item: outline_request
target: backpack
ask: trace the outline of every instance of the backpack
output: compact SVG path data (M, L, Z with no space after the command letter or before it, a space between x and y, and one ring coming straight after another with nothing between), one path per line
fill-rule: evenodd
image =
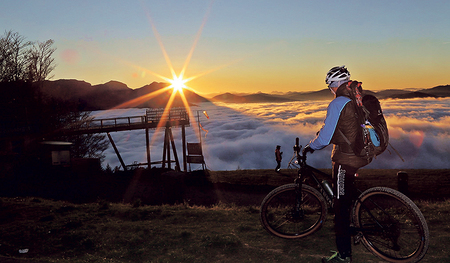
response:
M385 151L389 143L389 136L386 122L378 99L372 95L364 95L361 86L361 82L353 81L349 81L346 87L350 95L350 99L354 102L356 115L355 117L360 125L361 129L357 137L355 144L353 146L340 130L339 131L345 140L352 148L355 155L367 158L368 162Z

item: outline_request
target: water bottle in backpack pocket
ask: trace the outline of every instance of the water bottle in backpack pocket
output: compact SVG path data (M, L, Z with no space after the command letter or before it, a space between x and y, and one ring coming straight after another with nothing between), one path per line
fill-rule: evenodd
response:
M339 129L339 131L344 139L352 148L355 155L366 158L369 162L378 155L384 152L388 145L389 141L389 136L387 126L381 107L379 100L374 95L364 95L361 87L361 83L356 81L349 81L347 85L347 91L348 89L350 99L354 102L357 119L361 126L361 130L358 133L356 141L353 145Z
M375 129L369 121L366 121L364 127L364 128L368 130L370 137L370 139L372 143L375 147L379 147L381 142L380 143L380 138L377 133Z

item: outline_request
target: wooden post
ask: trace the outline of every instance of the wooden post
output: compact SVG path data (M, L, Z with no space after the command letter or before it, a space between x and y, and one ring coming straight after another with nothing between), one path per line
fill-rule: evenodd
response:
M171 169L171 159L170 154L171 156L170 149L170 143L169 139L170 133L169 135L170 131L170 127L168 126L166 126L166 136L165 134L166 140L165 138L167 148L166 151L167 155L167 159L168 169Z
M107 133L107 135L112 145L114 150L115 150L116 155L117 155L120 162L125 172L127 170L124 162L113 140L111 135L109 134L111 133Z
M151 165L150 150L149 130L148 120L148 116L146 114L145 118L146 126L145 130L146 134L146 145L147 159L148 169L151 169Z
M409 195L408 184L408 175L407 173L403 171L399 171L397 174L398 178L398 190L402 193L406 195Z
M184 172L187 172L187 165L186 148L186 140L185 129L185 125L182 125L182 146L183 156L183 160Z
M166 160L166 153L167 145L166 147L167 141L166 139L167 135L166 137L167 133L167 128L165 129L164 142L163 149L163 153L162 168L165 168Z
M172 134L171 128L169 131L170 139L172 147L174 157L176 164L175 170L180 171L180 165L176 149L174 141L173 132Z

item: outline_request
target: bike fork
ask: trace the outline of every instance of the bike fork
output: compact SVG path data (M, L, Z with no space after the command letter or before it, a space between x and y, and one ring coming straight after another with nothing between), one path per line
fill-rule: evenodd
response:
M295 191L296 195L296 205L294 209L294 213L295 213L297 217L302 218L304 217L304 212L302 208L303 201L302 188L302 182L298 177L295 181L296 185Z

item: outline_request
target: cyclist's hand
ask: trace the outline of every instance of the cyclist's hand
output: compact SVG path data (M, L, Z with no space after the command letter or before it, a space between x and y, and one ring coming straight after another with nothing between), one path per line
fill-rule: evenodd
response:
M306 153L309 153L307 152L313 153L314 151L310 146L309 144L305 146L302 152L303 157Z

